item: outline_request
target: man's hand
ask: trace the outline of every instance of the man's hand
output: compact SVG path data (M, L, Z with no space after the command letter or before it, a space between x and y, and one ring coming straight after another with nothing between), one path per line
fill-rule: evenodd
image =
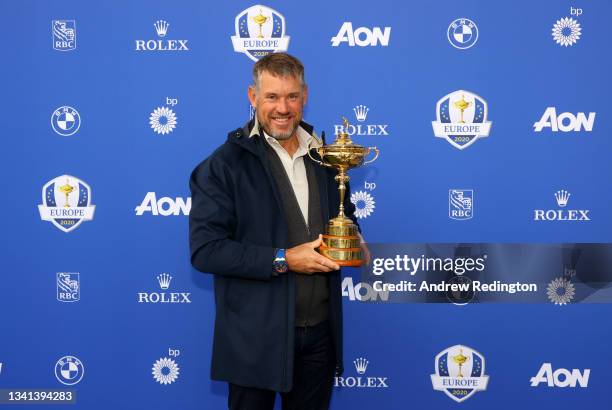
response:
M307 242L292 248L287 249L285 257L290 270L299 273L310 274L320 272L328 272L340 269L339 265L315 251L322 243L322 235L319 235L318 239L311 242Z

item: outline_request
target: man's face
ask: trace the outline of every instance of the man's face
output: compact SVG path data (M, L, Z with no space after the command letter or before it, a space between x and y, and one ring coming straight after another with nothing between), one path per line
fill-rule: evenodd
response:
M251 86L248 90L249 99L256 111L257 118L260 125L269 135L279 140L287 140L293 136L302 119L303 109L307 99L307 87L302 85L299 79L292 76L280 77L273 76L269 73L264 71L259 75L259 87Z

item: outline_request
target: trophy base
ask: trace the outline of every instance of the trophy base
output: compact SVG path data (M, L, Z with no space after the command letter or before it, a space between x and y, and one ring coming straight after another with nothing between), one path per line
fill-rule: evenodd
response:
M325 228L325 233L322 237L322 245L318 248L318 252L341 266L358 267L363 265L364 261L357 227L349 218L338 218L331 219Z

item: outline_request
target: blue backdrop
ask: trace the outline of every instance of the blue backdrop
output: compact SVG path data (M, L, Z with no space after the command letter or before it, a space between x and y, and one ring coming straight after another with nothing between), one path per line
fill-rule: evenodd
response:
M288 51L303 60L310 95L304 118L331 138L343 115L365 135L353 135L355 142L382 150L377 162L352 172L351 179L366 240L379 243L494 242L610 242L612 192L603 185L611 170L609 23L612 4L604 0L587 2L381 1L243 2L154 1L56 2L30 1L0 3L2 39L3 180L2 296L0 300L0 388L63 388L77 390L77 409L224 409L227 385L209 381L214 306L211 276L191 269L188 250L189 173L226 139L227 132L249 120L250 111L246 93L254 58L271 50L255 46L259 28L269 47L288 45ZM484 357L488 386L461 404L474 409L532 408L536 402L547 408L570 409L587 404L603 409L609 401L607 382L612 354L606 342L612 335L605 319L612 311L608 304L467 305L361 303L355 292L360 272L347 270L344 285L346 377L385 379L375 387L338 387L331 408L453 408L460 405L432 386L436 355L454 345L468 346ZM465 124L491 122L489 133L460 148L433 134L437 102L455 91L448 107L457 125L459 94L466 101ZM530 381L547 362L553 370L590 371L588 386L563 387L564 373L534 387ZM450 190L471 190L469 218L451 219ZM566 209L588 210L589 220L558 220ZM81 214L63 220L52 215L69 209ZM551 211L556 220L538 220L536 210ZM572 195L564 206L554 195L562 189ZM246 9L246 28L241 32L237 20ZM365 371L352 363L361 357L369 362ZM259 27L252 18L259 13L268 19ZM248 53L233 49L246 41ZM485 107L486 118L478 117L478 107Z

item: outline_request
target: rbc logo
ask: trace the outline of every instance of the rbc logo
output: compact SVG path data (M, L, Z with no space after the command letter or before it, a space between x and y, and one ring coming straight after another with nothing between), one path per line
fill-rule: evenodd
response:
M57 273L57 300L63 302L74 302L80 300L80 282L79 273Z
M380 45L385 47L388 46L390 38L391 27L385 27L383 32L380 27L375 27L371 30L366 27L360 27L354 30L351 22L344 22L337 35L331 39L332 45L334 47L338 47L342 42L347 42L350 47L352 47L356 45L360 47L373 46L371 47Z
M449 192L449 217L458 220L465 220L473 218L473 198L474 200L473 190L463 189L451 189Z
M59 51L71 51L76 49L76 24L75 20L52 20L52 27L53 49Z
M575 115L569 112L560 113L558 116L555 107L548 107L539 121L533 124L534 130L536 132L541 132L545 128L550 127L552 132L568 132L572 131L577 132L583 130L588 132L592 132L596 114L595 112L589 112L588 116L583 112L579 112Z

